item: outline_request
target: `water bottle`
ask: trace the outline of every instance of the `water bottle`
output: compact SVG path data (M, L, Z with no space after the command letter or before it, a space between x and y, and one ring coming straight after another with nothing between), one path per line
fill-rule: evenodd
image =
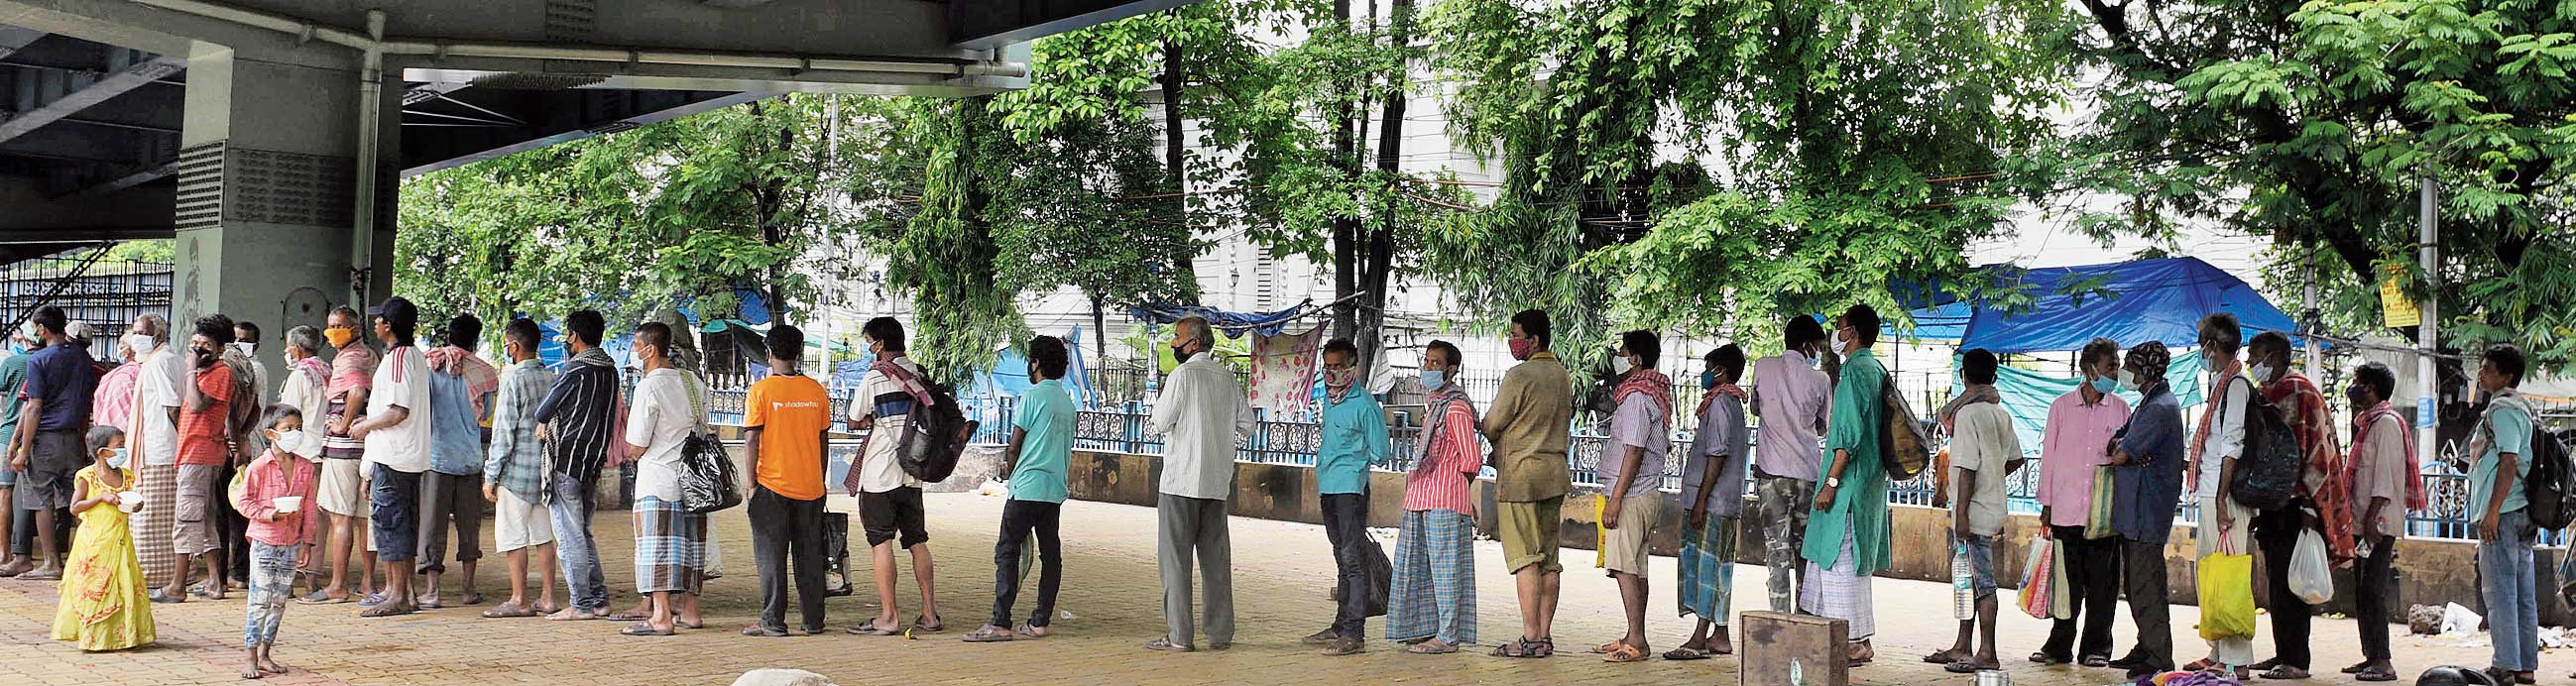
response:
M1975 618L1976 592L1974 586L1974 568L1968 557L1967 547L1964 543L1954 544L1954 553L1951 566L1953 589L1953 601L1954 617L1963 621Z

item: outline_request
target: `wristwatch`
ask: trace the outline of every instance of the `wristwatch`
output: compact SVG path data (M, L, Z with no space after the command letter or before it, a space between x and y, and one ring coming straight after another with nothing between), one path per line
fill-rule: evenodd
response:
M1830 488L1839 488L1840 484L1840 480L1839 477L1829 476L1825 481L1826 486Z

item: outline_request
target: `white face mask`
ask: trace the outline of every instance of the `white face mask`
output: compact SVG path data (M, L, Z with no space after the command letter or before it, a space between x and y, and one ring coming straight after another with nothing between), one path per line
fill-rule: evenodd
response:
M1636 372L1639 368L1633 356L1621 356L1619 360L1621 371L1624 374Z
M2257 382L2267 384L2273 382L2278 371L2268 364L2264 363L2255 363L2247 367L2247 371Z
M308 459L319 456L319 440L311 434L300 429L280 432L274 437L273 445L282 452Z
M2135 375L2132 371L2124 368L2119 371L2117 377L2117 383L2120 389L2135 391L2141 390L2138 387Z
M235 342L230 344L231 348L239 352L245 356L253 356L255 353L255 344L248 342Z
M138 355L150 353L157 347L152 337L144 334L128 334L123 337L124 345Z
M1828 352L1839 355L1845 353L1845 345L1846 341L1840 334L1839 329L1829 333Z

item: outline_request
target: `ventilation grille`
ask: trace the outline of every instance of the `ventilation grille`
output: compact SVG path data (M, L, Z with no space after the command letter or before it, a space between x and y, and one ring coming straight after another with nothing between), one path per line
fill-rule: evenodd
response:
M180 153L175 229L183 230L218 227L225 222L240 222L342 227L352 225L354 181L352 161L348 158L230 147L221 141L187 148ZM379 189L389 188L394 184L384 183Z
M545 34L550 42L588 43L594 30L597 13L597 0L546 0L545 5Z
M222 175L225 149L222 141L184 148L178 156L178 189L176 195L175 229L181 231L219 226L224 186Z

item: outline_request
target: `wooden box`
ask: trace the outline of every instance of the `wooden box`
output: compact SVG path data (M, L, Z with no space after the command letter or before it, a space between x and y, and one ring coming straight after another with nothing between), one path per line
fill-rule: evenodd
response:
M1742 613L1734 626L1739 638L1739 683L1743 686L1844 686L1849 684L1848 646L1849 628L1846 620L1758 611Z

